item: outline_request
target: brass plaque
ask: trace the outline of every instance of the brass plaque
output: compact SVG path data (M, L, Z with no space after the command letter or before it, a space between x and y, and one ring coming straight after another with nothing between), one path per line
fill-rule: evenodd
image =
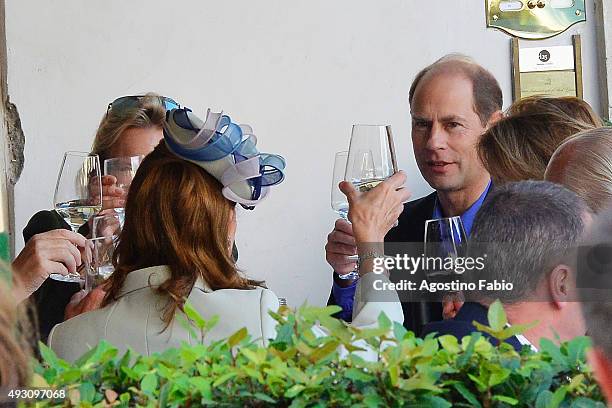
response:
M532 72L520 73L521 95L522 98L536 95L546 95L555 97L568 96L577 96L575 73L572 69L571 71L554 71Z
M520 47L518 38L512 38L513 70L513 95L515 101L532 95L545 95L557 97L564 96L573 96L583 98L581 43L580 35L573 35L572 40L572 45L560 46Z
M544 39L560 34L575 24L586 21L586 9L585 0L486 0L487 16L487 27L492 27L500 29L513 36L525 39Z

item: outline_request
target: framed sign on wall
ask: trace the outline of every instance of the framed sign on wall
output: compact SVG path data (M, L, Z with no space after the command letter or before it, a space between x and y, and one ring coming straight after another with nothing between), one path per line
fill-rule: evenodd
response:
M537 95L562 96L572 96L583 98L581 43L580 35L573 35L572 40L572 45L563 46L531 47L520 47L518 38L512 39L513 70L513 97L514 101L530 96Z

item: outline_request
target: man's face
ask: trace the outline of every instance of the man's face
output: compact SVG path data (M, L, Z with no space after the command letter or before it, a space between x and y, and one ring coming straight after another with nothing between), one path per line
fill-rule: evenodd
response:
M412 124L412 141L417 164L423 176L430 185L438 191L455 191L464 189L488 176L487 172L478 158L476 147L480 137L486 131L474 109L472 81L457 73L431 73L423 78L417 87L411 104Z

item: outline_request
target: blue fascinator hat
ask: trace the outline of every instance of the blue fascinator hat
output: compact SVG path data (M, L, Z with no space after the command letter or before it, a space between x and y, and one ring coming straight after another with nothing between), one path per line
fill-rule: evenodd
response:
M222 194L229 200L241 204L244 208L251 209L267 196L271 187L280 183L284 180L285 159L279 155L259 152L256 146L257 140L250 125L235 124L228 115L207 111L205 120L201 120L189 108L180 108L167 111L163 134L167 147L176 155L201 167L218 180L223 186Z

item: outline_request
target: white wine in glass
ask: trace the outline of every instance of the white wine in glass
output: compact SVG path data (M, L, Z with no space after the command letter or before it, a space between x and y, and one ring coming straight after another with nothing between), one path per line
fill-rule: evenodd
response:
M75 232L93 216L102 210L102 194L100 162L97 155L91 155L85 152L65 152L58 177L54 197L54 207L57 213L70 225L71 229ZM78 273L72 273L67 275L55 274L49 275L52 279L69 282L81 282L84 278Z
M373 188L381 182L393 175L397 170L397 166L391 127L383 125L353 125L345 175L345 180L350 182L360 191L364 192Z

